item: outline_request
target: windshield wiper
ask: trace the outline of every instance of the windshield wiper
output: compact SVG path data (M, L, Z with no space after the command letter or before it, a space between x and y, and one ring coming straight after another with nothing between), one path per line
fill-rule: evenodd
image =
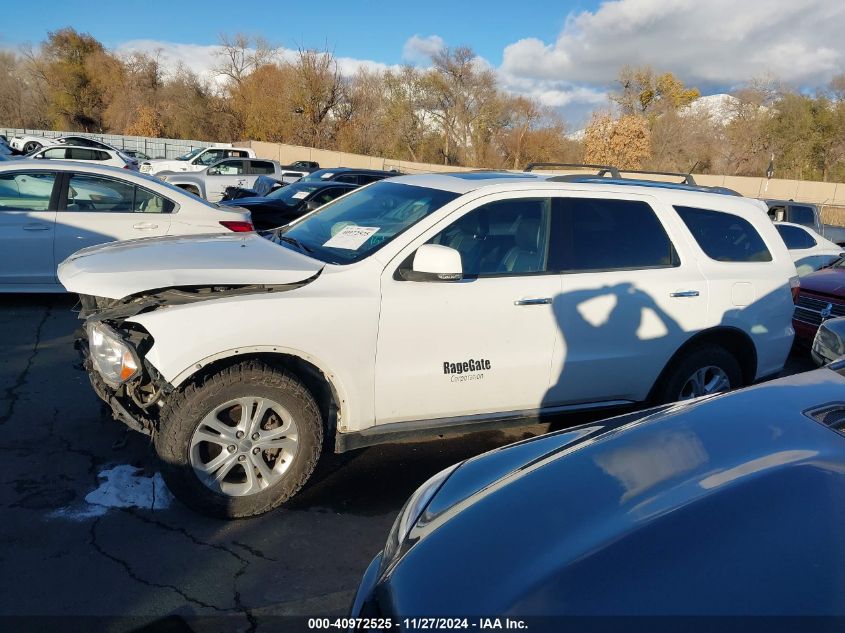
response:
M314 253L313 249L307 246L298 240L294 238L281 234L281 232L277 232L275 236L280 240L291 244L295 246L300 250L307 253Z

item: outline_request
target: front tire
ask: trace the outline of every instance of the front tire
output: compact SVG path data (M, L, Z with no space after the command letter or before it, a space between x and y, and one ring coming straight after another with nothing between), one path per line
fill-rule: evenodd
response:
M706 344L691 349L669 367L657 388L653 399L655 404L661 404L692 399L698 397L728 391L742 386L743 382L741 366L735 356L719 345Z
M38 150L42 148L42 144L34 141L30 141L25 144L23 150L24 154L28 154Z
M267 512L294 496L312 475L320 455L323 441L323 425L317 404L308 390L291 374L257 361L250 361L227 367L172 395L162 410L159 430L155 437L155 447L162 464L162 474L169 488L180 501L203 514L224 518L243 518Z

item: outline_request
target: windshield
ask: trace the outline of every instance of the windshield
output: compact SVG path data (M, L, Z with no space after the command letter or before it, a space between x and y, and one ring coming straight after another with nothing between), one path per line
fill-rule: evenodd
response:
M460 195L453 192L382 181L357 190L322 207L313 213L294 223L279 233L288 239L284 244L291 244L291 248L299 247L313 257L330 263L345 264L358 261L379 249L414 224L456 198Z
M186 161L191 159L196 156L206 148L197 148L187 153L177 157L175 160Z
M287 205L294 206L301 200L308 197L309 194L319 188L319 185L311 184L313 185L301 184L298 182L280 188L272 192L265 197L280 201Z

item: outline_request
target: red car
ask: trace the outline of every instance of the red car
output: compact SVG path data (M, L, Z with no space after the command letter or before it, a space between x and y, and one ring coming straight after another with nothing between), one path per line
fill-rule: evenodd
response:
M845 258L828 267L812 273L801 278L798 293L795 299L796 308L793 317L793 326L795 330L795 341L802 346L810 346L821 322L829 318L845 316Z

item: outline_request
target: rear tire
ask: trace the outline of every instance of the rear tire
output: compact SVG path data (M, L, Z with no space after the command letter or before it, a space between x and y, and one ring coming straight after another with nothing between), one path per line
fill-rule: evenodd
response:
M693 348L672 363L667 369L659 384L656 386L653 400L655 404L669 403L709 394L735 389L743 385L742 371L739 362L734 355L721 346L713 344L705 344ZM695 384L700 384L706 388L695 394ZM721 379L727 380L727 385L723 387ZM706 385L713 385L712 389L707 390Z
M291 374L258 361L249 361L225 368L172 395L161 411L160 425L154 440L164 479L172 493L184 504L201 513L222 518L242 518L265 513L293 497L312 475L320 455L323 441L323 424L317 404L308 390ZM235 440L236 431L248 417L257 425ZM291 448L277 449L273 442L288 442ZM248 414L238 401L251 402ZM269 439L249 442L262 434ZM291 429L289 433L279 434L283 426ZM212 442L203 441L203 437L212 437ZM214 468L216 462L221 462L220 468Z

